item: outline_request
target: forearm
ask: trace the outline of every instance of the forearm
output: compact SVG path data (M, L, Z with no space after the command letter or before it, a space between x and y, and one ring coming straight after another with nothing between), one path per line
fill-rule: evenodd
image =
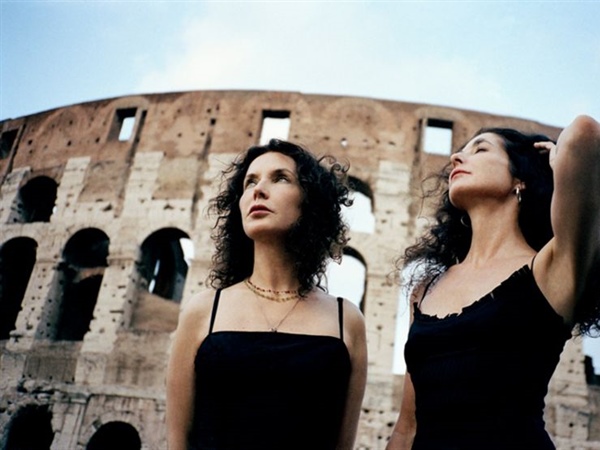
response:
M187 450L187 439L183 438L183 434L173 432L168 434L167 445L168 450Z
M393 430L385 450L411 450L416 432L416 423L413 421L405 421L400 416Z
M416 433L417 425L415 410L415 400L414 389L410 375L407 371L404 378L403 395L399 416L392 431L386 450L411 450Z
M187 450L188 444L188 437L190 425L190 414L187 414L187 406L184 401L181 405L175 405L172 403L167 405L167 436L168 450Z

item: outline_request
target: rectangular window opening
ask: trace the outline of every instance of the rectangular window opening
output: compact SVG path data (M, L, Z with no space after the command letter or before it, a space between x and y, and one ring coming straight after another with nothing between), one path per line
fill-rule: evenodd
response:
M115 112L114 120L110 135L110 140L127 141L132 137L135 129L137 108L126 108L122 109L117 109Z
M289 135L290 125L290 112L281 110L263 110L262 124L259 145L264 145L268 143L270 139L276 138L278 139L287 140Z
M4 159L8 158L8 157L16 139L18 133L18 129L13 129L15 130L10 130L2 133L0 137L0 159Z
M426 153L438 155L450 156L452 151L453 124L452 122L438 119L427 119L426 127L424 133L424 141L423 148Z

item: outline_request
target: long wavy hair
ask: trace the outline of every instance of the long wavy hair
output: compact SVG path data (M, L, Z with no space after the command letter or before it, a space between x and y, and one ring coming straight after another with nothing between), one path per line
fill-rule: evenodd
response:
M285 249L295 263L295 270L299 283L299 294L305 295L316 286L323 288L321 284L330 259L339 261L344 247L348 241L348 228L342 216L342 206L351 206L347 181L348 165L342 165L331 156L325 156L318 158L305 148L287 141L273 139L266 145L250 147L247 151L237 157L222 173L224 185L219 194L209 202L209 212L217 217L212 236L215 244L211 270L208 277L208 284L214 288L226 288L250 276L253 270L254 250L253 241L244 233L239 201L243 193L243 182L250 164L258 157L268 152L277 152L292 158L296 164L296 172L303 195L300 217L285 237Z

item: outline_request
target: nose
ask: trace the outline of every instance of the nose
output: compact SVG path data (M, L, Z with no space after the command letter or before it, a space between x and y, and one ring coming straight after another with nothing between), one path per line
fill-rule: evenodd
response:
M450 161L454 168L455 167L458 165L463 163L464 161L464 156L462 153L458 152L451 154Z
M268 192L266 189L265 182L266 181L262 180L256 183L253 190L253 197L254 199L267 198L268 196Z

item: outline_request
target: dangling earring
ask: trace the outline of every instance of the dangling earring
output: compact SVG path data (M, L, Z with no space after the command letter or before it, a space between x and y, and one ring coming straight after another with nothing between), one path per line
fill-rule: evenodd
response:
M518 185L515 189L515 194L517 198L518 203L520 204L522 200L521 191L519 186Z
M464 215L460 217L460 222L464 227L469 228L470 228L470 225L464 221L466 216L468 219L468 215Z

